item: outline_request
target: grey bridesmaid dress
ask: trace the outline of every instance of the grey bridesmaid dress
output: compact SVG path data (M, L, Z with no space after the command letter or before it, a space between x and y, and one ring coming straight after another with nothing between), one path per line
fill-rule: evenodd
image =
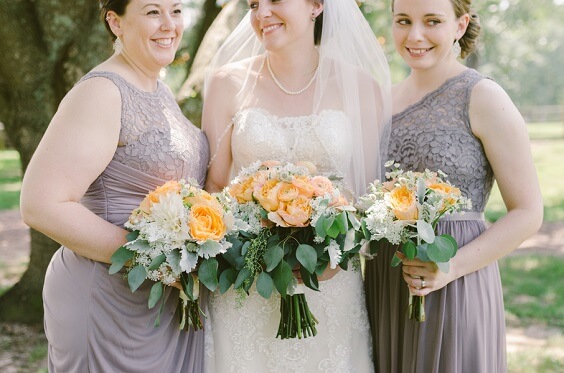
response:
M502 286L497 262L465 276L426 296L425 307L427 320L421 324L407 319L408 288L402 277L401 266L394 268L389 265L396 248L388 245L381 248L374 260L367 261L365 284L367 303L373 336L373 347L375 366L378 372L428 373L435 372L455 373L460 372L486 373L506 371L505 325ZM475 70L469 69L445 82L441 87L425 96L422 100L393 116L388 159L394 159L405 170L421 171L425 169L445 171L450 181L472 200L473 212L438 223L438 234L451 234L462 248L487 229L482 215L494 181L493 172L480 141L472 133L468 112L471 90L484 77Z
M152 327L159 307L148 310L147 301L152 283L148 281L133 294L121 274L108 275L108 265L85 258L62 246L54 255L47 270L43 292L46 334L49 342L48 353L49 372L203 372L204 332L180 331L178 317L175 311L178 301L178 289L167 288L164 296L166 300L159 327ZM78 84L87 79L101 77L111 80L120 90L122 101L122 116L118 147L110 163L89 188L80 202L97 215L118 226L123 226L132 211L150 190L172 179L194 178L203 186L209 154L208 144L204 134L184 117L167 86L159 81L155 92L143 92L112 72L89 72Z

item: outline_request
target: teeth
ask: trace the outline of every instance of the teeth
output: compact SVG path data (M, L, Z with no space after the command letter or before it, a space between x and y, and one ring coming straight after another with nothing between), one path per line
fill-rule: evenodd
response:
M165 46L172 44L172 38L168 38L166 39L155 39L154 41L158 44Z
M409 51L414 54L422 54L429 50L430 49L415 49L409 48Z
M273 25L262 29L263 34L275 29L281 26L279 25Z

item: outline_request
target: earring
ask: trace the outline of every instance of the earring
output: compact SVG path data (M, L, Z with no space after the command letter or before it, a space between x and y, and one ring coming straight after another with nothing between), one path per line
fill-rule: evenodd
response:
M124 47L122 42L120 38L118 37L117 36L113 44L113 49L116 55L122 53Z
M459 41L457 40L456 39L452 47L451 51L455 56L456 57L460 56L461 51L461 47Z
M316 18L314 13L312 11L311 21L314 22L315 22Z

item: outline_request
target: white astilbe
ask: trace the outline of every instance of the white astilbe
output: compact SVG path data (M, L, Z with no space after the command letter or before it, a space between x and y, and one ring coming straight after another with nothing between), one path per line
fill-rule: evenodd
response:
M339 245L336 241L332 240L326 248L329 254L330 260L330 268L334 270L341 261L342 254Z
M246 232L257 235L262 228L261 217L260 219L261 207L257 204L252 202L248 202L243 204L236 204L233 208L233 214L235 218L235 224L237 229L246 231Z

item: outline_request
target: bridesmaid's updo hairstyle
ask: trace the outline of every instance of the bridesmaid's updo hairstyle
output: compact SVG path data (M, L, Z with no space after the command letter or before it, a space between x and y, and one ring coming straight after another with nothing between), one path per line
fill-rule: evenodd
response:
M101 19L106 29L109 33L112 40L116 40L116 37L109 26L108 22L106 18L108 11L114 11L118 16L122 16L125 14L125 10L130 1L131 0L99 0L100 9L100 13Z
M321 12L316 18L314 28L314 44L318 46L321 42L322 31L323 25L323 12ZM314 2L323 4L325 0L311 0ZM341 0L336 0L339 1Z
M461 51L460 57L464 59L475 50L477 40L480 34L481 28L478 16L471 8L472 0L450 0L457 18L461 17L465 14L469 14L470 18L468 26L464 35L459 40Z

